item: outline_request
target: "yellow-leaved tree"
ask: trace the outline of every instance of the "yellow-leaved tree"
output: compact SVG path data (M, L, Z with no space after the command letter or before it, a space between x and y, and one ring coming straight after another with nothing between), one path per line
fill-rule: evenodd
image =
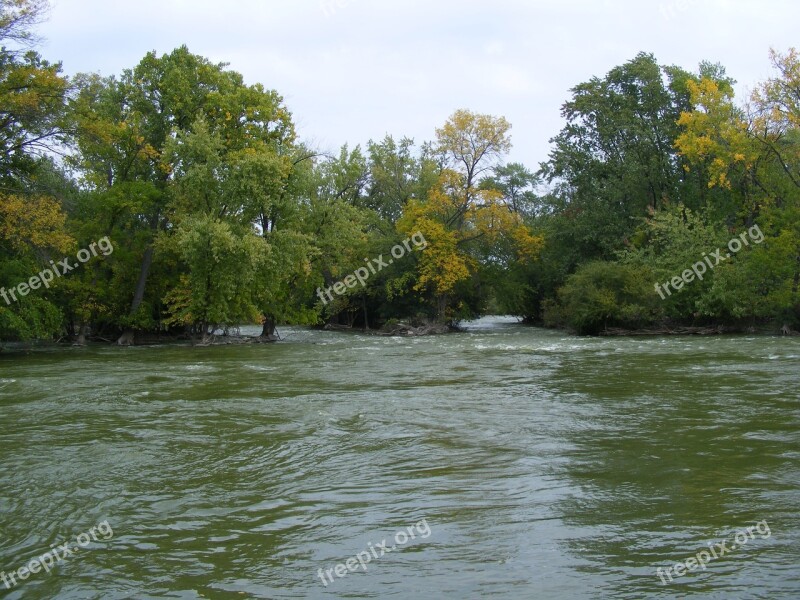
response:
M422 232L428 244L418 261L415 290L429 293L435 302L437 320L442 322L452 320L464 315L462 299L458 290L459 284L468 284L486 264L535 258L542 244L541 238L532 235L517 212L504 199L501 193L493 189L481 189L479 185L484 175L496 166L511 147L509 132L511 126L506 119L459 110L450 117L443 127L437 130L437 150L445 165L436 184L428 193L427 198L410 200L397 227L405 235Z
M682 114L678 122L684 129L676 141L677 150L693 165L707 169L709 188L718 187L743 193L746 207L751 213L743 216L753 218L758 214L764 203L782 202L787 196L794 196L800 185L800 145L797 138L800 122L800 54L794 48L784 55L771 51L771 61L780 75L760 84L742 109L736 106L732 89L723 89L714 81L704 78L697 82L689 81L688 85L694 110Z
M63 254L74 250L75 241L65 230L66 217L57 200L44 196L26 196L19 194L0 192L0 290L3 298L0 302L0 342L7 340L27 340L50 337L61 331L64 316L53 299L50 287L23 296L10 293L20 284L26 284L35 275L48 266L48 259L58 259ZM52 286L61 285L64 280L58 279Z
M789 324L800 319L800 53L791 48L785 55L772 50L770 57L778 75L758 85L742 109L734 105L732 91L723 89L708 79L689 83L694 111L683 113L679 121L685 132L676 139L676 148L690 161L691 168L706 169L708 186L729 191L739 202L737 223L732 226L732 234L758 224L767 241L750 252L739 256L716 273L712 290L699 306L710 314L725 312L737 316L780 316Z
M26 197L16 194L0 193L0 244L7 245L10 251L21 253L31 252L35 250L50 249L62 253L69 251L75 242L65 231L66 216L57 200L43 196Z

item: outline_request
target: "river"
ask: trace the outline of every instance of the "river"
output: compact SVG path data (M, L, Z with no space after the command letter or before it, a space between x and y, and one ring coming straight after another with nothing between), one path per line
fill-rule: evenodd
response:
M466 334L417 338L390 338L282 328L283 343L262 346L78 348L0 355L0 572L16 574L16 585L0 584L0 597L10 599L237 598L745 598L796 599L800 597L800 338L760 337L581 338L523 326L508 318L487 318L470 324ZM33 574L23 569L54 546L53 566Z

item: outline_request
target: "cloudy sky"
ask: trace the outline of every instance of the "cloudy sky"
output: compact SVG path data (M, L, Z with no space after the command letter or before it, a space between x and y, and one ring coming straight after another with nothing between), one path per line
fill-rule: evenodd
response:
M799 45L800 4L795 0L604 0L495 0L489 3L470 0L172 0L52 0L52 11L39 32L46 38L41 52L47 59L63 61L66 73L92 71L111 76L133 66L151 49L163 54L184 43L194 52L243 73L248 83L260 82L282 94L294 117L301 138L324 150L334 150L346 142L354 145L389 134L428 140L452 112L459 108L505 116L512 124L513 149L510 159L535 167L548 156L549 140L561 127L560 107L567 98L571 87L633 58L639 51L653 52L661 64L676 64L693 71L701 60L721 62L738 82L742 94L772 73L767 53L771 46L780 51Z

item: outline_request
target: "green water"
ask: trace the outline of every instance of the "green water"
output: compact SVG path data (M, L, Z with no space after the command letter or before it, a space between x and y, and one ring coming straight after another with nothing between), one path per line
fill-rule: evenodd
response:
M64 560L9 589L0 582L1 598L482 598L800 598L800 338L752 337L585 339L520 326L507 319L485 319L460 335L407 339L289 330L286 342L269 346L92 348L0 356L0 570L9 574L62 541L69 541L107 520L114 537L92 541ZM664 585L655 573L764 520L770 532ZM318 575L385 540L396 549L341 578ZM429 534L398 545L395 534L424 520Z

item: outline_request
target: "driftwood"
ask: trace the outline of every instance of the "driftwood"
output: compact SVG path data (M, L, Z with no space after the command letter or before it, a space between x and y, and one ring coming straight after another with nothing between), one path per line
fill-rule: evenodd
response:
M414 336L437 335L447 333L451 331L450 326L445 324L427 323L417 327L403 323L395 323L386 327L380 332L382 335L395 336Z

